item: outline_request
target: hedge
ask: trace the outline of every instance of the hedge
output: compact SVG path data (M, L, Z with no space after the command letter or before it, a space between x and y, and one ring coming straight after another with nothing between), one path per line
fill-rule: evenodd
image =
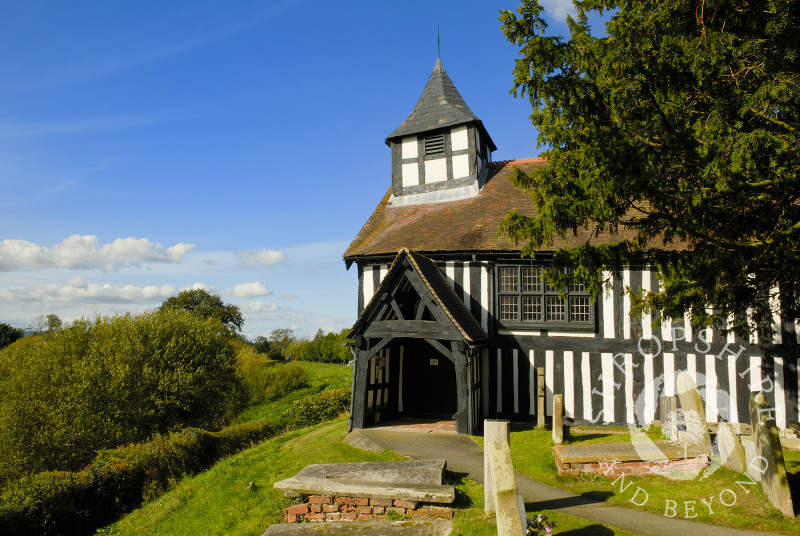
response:
M112 522L165 490L176 477L199 472L208 468L218 460L275 435L281 431L281 426L271 422L258 422L232 426L217 433L191 428L166 435L159 435L149 442L101 451L92 463L79 472L43 472L9 483L0 496L0 533L7 535L78 535L93 534L96 529Z

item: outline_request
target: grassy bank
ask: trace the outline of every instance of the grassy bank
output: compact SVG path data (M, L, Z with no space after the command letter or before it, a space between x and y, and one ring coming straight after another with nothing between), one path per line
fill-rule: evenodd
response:
M785 518L772 506L759 485L738 485L747 478L723 467L703 479L676 480L655 476L635 476L616 481L592 475L578 477L558 477L552 453L551 431L531 430L511 433L512 459L516 470L535 480L578 494L582 494L606 501L613 505L644 510L661 515L673 515L678 518L690 518L695 521L748 529L756 527L760 530L789 535L800 535L800 518ZM572 435L570 442L593 443L626 442L631 439L628 434L593 433ZM791 484L795 491L795 501L799 501L798 490L800 483L800 453L787 451L785 456ZM643 491L634 499L638 487L645 491L647 500ZM632 502L643 503L640 507Z

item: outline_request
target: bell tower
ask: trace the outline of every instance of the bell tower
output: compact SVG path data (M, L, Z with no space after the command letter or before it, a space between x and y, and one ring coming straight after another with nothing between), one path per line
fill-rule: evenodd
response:
M389 206L401 206L452 201L477 196L487 176L487 167L491 160L491 153L496 147L482 123L472 112L443 68L441 61L437 59L434 69L418 101L408 118L385 139L391 149L392 169L392 193Z

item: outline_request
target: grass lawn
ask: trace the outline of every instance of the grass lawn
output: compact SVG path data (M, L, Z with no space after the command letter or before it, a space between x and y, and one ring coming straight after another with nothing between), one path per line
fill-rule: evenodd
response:
M239 424L248 422L265 420L276 421L281 421L285 412L289 409L296 400L330 389L351 389L353 367L335 364L300 361L295 362L308 372L309 387L292 392L288 395L269 403L249 407L234 420L233 424Z
M771 505L758 484L741 486L736 482L747 481L745 477L723 467L703 479L681 481L655 476L635 476L615 481L590 474L581 478L557 476L553 457L551 432L530 430L511 433L512 459L516 470L538 481L564 489L576 494L583 494L605 500L617 506L642 509L662 515L674 513L666 508L673 505L675 517L683 518L690 517L697 521L741 528L757 528L765 531L793 535L800 534L800 518L785 518ZM629 441L629 435L616 433L593 433L571 436L570 442L604 443ZM786 464L795 493L795 501L799 500L797 487L800 483L800 452L785 451ZM638 487L647 492L647 502L641 506L634 505L631 500L641 504L646 496L641 492L635 497ZM721 501L731 505L726 507Z
M293 501L272 489L274 482L292 476L309 463L397 460L399 456L388 451L378 454L357 450L342 442L346 434L346 419L339 420L293 432L264 442L248 450L221 461L204 473L182 479L173 489L97 533L107 535L174 535L199 534L257 536L271 524L281 521L282 510ZM488 536L497 534L494 516L483 513L483 487L471 480L448 473L449 482L456 487L456 497L453 535L465 536ZM636 536L626 531L614 531L583 519L547 511L546 516L556 523L556 533L575 530L583 536Z

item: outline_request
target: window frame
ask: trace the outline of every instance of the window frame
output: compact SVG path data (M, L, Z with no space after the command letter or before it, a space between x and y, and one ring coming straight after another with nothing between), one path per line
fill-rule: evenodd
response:
M596 331L596 304L592 302L591 297L586 290L586 284L572 285L567 294L565 300L560 300L558 291L547 284L544 279L543 273L547 266L540 264L512 263L497 263L495 273L496 319L501 328L555 329L569 331ZM538 318L524 320L526 298L538 298ZM555 298L563 307L563 319L553 319L548 316L548 303ZM516 298L516 319L503 319L505 305L512 305L511 301L504 303L504 298ZM509 269L513 270L517 290L509 290L507 275ZM536 276L526 283L523 269L535 269L538 273L538 285ZM573 304L581 309L578 313L582 316L588 316L588 320L575 320ZM532 299L527 303L536 303ZM578 299L582 302L578 305Z

